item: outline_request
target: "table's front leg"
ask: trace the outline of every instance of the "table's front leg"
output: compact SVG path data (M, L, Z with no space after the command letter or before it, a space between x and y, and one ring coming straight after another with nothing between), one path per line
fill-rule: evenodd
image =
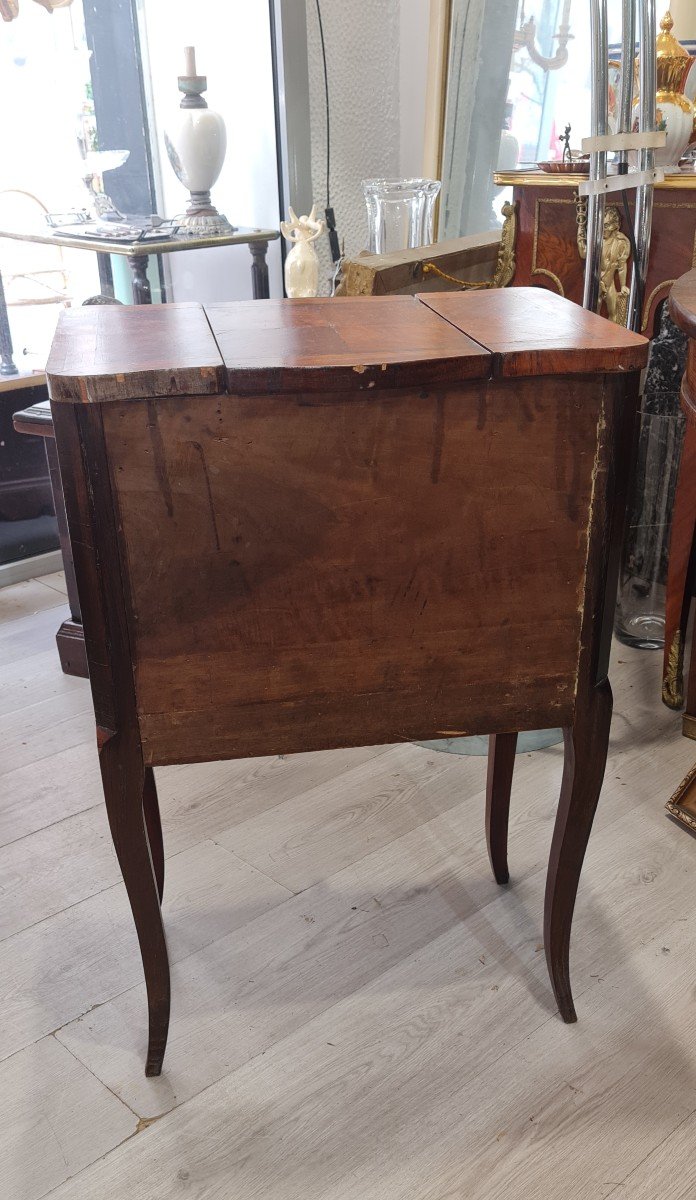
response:
M251 269L253 294L253 299L268 299L270 295L269 275L266 256L268 248L268 240L248 243L253 261Z
M18 369L13 359L13 348L3 284L0 274L0 376L11 376L19 374Z
M137 305L152 303L151 287L147 275L149 256L144 254L128 254L127 259L132 273L132 283L133 303Z

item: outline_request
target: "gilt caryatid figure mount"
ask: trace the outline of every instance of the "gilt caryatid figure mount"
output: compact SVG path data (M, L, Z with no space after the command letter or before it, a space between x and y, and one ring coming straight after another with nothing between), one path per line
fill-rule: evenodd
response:
M616 324L626 327L629 290L627 283L628 264L631 254L630 239L622 231L619 210L614 206L607 206L604 217L603 238L600 266L599 298L597 311ZM587 200L579 197L576 202L577 216L577 243L580 256L584 261L587 253Z

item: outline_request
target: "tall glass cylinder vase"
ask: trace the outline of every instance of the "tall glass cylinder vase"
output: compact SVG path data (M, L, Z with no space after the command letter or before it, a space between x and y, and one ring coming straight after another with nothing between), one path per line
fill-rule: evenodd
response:
M369 179L362 182L368 217L368 251L382 254L433 244L434 205L441 187L440 181L425 179L405 179L399 180Z
M652 343L640 415L638 451L632 490L629 502L620 578L615 633L623 644L646 649L660 649L664 646L666 585L671 518L684 433L684 418L679 406L679 392L686 359L686 340L672 322L665 304L662 310L658 334Z

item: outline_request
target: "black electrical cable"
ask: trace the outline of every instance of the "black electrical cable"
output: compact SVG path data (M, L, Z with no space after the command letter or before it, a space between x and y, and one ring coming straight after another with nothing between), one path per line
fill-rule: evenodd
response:
M622 194L624 212L632 254L633 269L636 287L636 313L638 321L638 332L642 321L643 307L644 286L640 271L638 254L633 225L625 189Z
M326 127L326 207L330 209L330 105L326 51L325 40L320 0L315 0L318 21L322 55L325 99Z
M340 248L334 213L330 199L331 141L330 106L328 75L325 40L320 0L315 0L319 28L323 66L326 124L326 203L325 214L332 259L336 263L340 258Z
M630 212L626 190L622 194L623 207L631 249L636 289L636 312L634 316L634 324L637 313L638 321L638 333L640 330L640 323L642 319L644 287L640 272L638 254L635 239L634 228ZM628 175L628 160L624 152L618 165L618 175Z

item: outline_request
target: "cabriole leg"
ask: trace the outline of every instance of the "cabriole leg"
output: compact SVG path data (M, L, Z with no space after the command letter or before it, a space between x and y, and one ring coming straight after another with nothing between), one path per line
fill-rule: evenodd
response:
M560 799L553 836L546 888L544 938L547 963L556 1000L563 1020L569 1023L577 1020L571 990L569 968L569 950L572 920L580 874L605 771L612 709L612 696L610 684L606 680L591 691L588 698L578 699L573 726L564 730L565 756Z
M151 811L153 794L155 803L154 778L148 783L139 741L135 733L106 734L100 745L99 755L107 812L114 844L126 887L139 940L147 991L149 1015L149 1039L145 1074L149 1076L160 1075L167 1039L170 1008L170 982L167 950L161 914L159 890L153 867L144 811L146 789L150 798L149 805Z

